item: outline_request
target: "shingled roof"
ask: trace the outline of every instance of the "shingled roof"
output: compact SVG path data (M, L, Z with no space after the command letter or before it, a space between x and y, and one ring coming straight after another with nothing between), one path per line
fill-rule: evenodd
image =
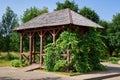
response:
M29 21L14 29L15 31L20 30L31 29L43 27L54 26L64 25L71 24L81 26L94 27L99 28L103 28L103 27L88 19L77 13L73 11L68 8L66 9L65 9L49 13L45 13L41 15L40 15L37 17Z

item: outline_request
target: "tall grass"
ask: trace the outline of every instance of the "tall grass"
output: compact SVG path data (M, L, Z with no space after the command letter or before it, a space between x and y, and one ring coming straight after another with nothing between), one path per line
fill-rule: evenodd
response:
M9 52L11 53L4 52L0 52L0 66L10 66L10 61L15 59L19 59L19 53L17 52Z

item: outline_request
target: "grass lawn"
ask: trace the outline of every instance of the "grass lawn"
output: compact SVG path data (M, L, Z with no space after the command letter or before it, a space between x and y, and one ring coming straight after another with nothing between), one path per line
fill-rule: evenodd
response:
M12 56L12 57L10 61L9 57L7 52L0 52L0 67L9 66L10 66L10 64L11 60L17 59L19 59L19 53L17 52L10 52L10 56Z
M10 66L10 61L0 60L0 67Z

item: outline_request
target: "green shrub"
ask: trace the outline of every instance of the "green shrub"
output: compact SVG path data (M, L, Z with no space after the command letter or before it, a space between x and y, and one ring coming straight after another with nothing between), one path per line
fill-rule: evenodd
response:
M109 57L109 61L114 64L117 64L120 59L120 58L114 57Z
M54 71L66 71L66 70L68 66L67 61L65 60L60 60L58 61L57 61L54 67Z
M17 60L12 60L11 62L11 66L14 67L23 67L28 66L28 62Z
M24 67L29 65L29 62L25 61L21 61L21 67Z
M45 66L45 69L49 71L53 71L53 70L55 63L55 56L56 58L55 54L54 50L55 52L54 48L55 50L54 45L52 42L50 45L49 43L46 47L45 52L46 52L45 59L45 64L44 62Z
M21 65L21 61L19 60L12 60L11 62L11 66L14 67L20 67Z
M45 59L45 69L49 71L65 71L65 68L69 65L70 69L70 71L85 72L87 72L97 70L102 70L104 66L103 67L100 63L100 57L103 52L104 52L105 46L105 45L100 38L100 36L95 29L91 29L83 36L85 37L79 36L81 35L74 33L76 32L72 32L68 30L69 31L64 31L64 32L60 34L60 36L56 41L55 43L51 43L46 46L45 51L46 54ZM66 58L65 58L61 55L64 54L67 52L68 49L70 54L70 60L68 65L67 63L66 65Z

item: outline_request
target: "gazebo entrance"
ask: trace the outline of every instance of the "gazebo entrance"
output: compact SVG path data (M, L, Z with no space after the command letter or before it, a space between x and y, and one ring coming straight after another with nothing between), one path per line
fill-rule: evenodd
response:
M36 56L38 53L36 51L36 35L39 35L40 45L39 49L40 51L39 56L40 58L39 63L40 62L40 66L44 65L43 64L45 54L43 50L45 46L47 43L46 42L47 36L51 36L50 35L52 36L52 41L55 42L56 38L59 34L61 32L65 30L66 28L63 26L60 27L52 28L47 27L49 28L45 29L41 29L35 30L22 31L22 33L20 33L20 56L21 60L25 60L29 62L29 64L36 63L38 63L38 62L36 62ZM23 45L23 43L25 35L27 35L29 38L29 56L26 56L26 53L24 53L23 48L24 43Z

